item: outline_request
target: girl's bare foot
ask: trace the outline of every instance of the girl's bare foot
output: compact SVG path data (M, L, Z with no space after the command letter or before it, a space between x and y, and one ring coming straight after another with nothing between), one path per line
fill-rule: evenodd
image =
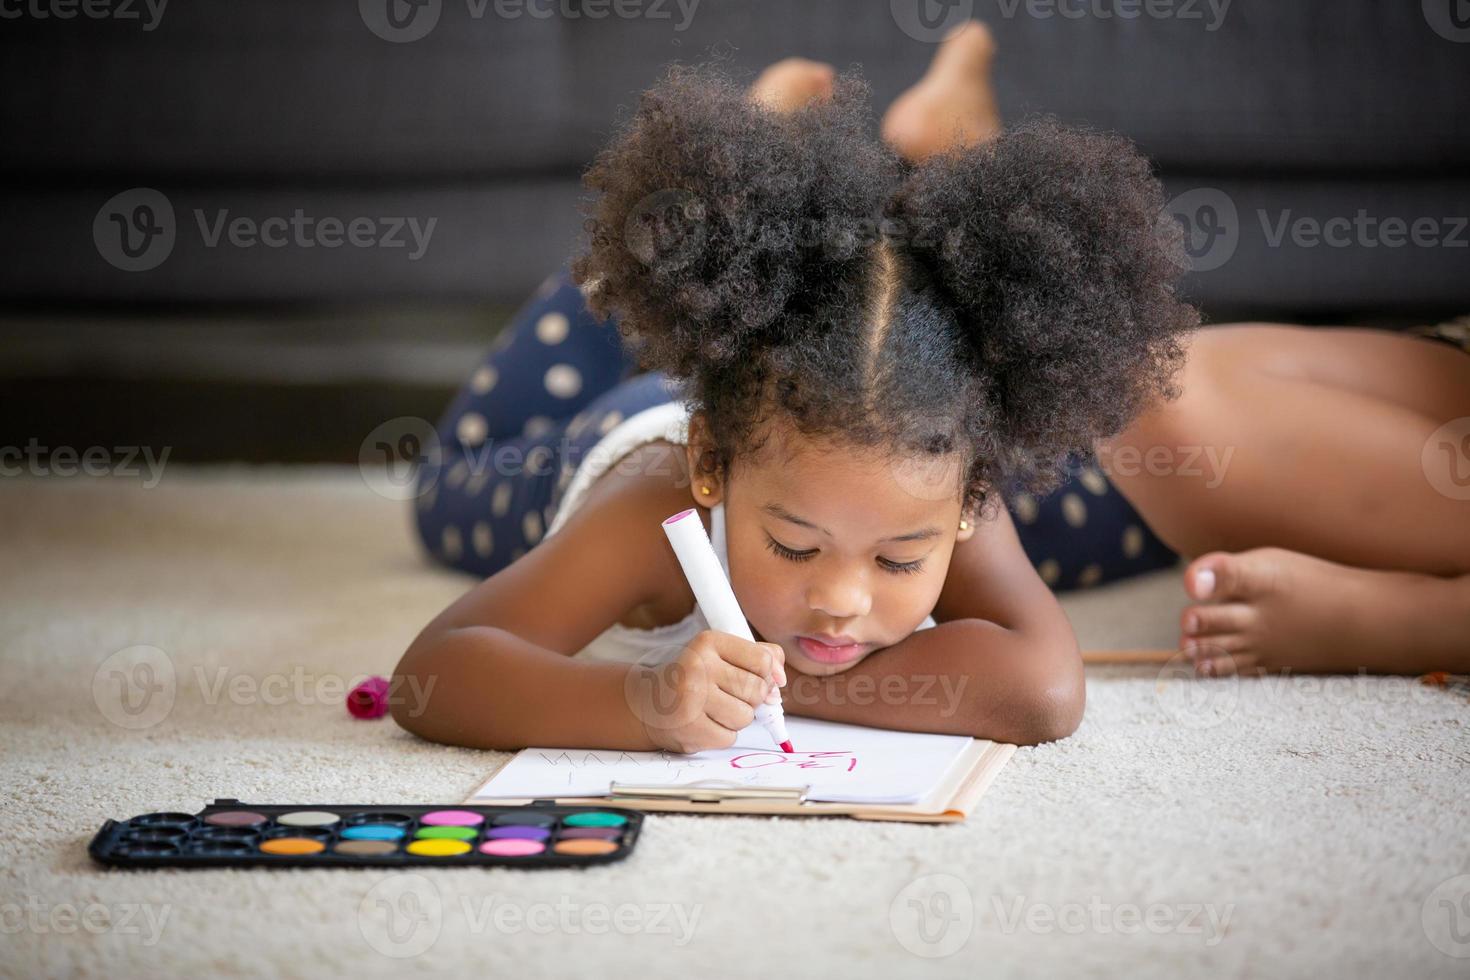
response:
M813 101L825 100L832 95L835 72L831 65L802 58L792 57L776 62L764 69L751 86L750 94L753 99L781 113L791 112Z
M991 64L996 46L987 27L979 21L968 21L954 29L941 44L925 76L893 102L882 121L882 138L907 159L916 163L951 148L977 145L998 135L1002 127L991 84Z
M1470 672L1470 575L1457 578L1355 568L1279 548L1263 548L1238 553L1214 552L1194 560L1185 572L1185 590L1197 602L1182 613L1182 648L1194 661L1197 675L1286 671L1309 673L1356 672L1419 674L1433 671Z

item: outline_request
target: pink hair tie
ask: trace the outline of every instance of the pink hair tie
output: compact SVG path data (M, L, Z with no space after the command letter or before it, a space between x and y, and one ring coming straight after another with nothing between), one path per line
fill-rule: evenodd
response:
M347 696L346 703L348 712L358 719L371 719L380 717L388 712L388 698L389 680L380 676L373 676L356 686Z

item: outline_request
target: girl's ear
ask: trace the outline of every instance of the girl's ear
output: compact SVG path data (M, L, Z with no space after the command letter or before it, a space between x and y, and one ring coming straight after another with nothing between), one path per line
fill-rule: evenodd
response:
M962 542L967 541L976 533L976 522L974 513L967 509L962 511L959 520L959 528L957 534L957 542Z
M686 449L686 458L691 481L691 494L695 502L702 506L711 507L723 500L724 482L716 462L718 457L708 427L706 417L701 413L695 413L690 416Z

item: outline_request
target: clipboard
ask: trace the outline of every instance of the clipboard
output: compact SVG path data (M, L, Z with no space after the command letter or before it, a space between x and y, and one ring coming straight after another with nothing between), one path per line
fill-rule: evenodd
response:
M706 780L687 784L646 786L613 782L609 795L590 797L559 797L546 801L561 805L615 806L653 812L744 815L849 817L864 820L927 823L951 823L963 821L970 814L1015 752L1015 745L976 739L963 749L940 782L920 802L909 804L874 804L807 801L805 786L756 787ZM470 796L465 805L524 805L541 800Z

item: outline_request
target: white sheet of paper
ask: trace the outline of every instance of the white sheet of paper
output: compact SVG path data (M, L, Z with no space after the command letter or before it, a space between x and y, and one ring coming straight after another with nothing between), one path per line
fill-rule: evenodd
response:
M646 785L669 785L711 780L763 787L810 786L807 799L828 802L889 804L917 803L937 785L970 741L970 737L890 731L787 716L789 732L797 752L788 756L772 745L769 735L757 724L743 730L734 747L685 755L666 752L633 752L563 748L525 748L474 793L474 800L606 796L613 781Z

